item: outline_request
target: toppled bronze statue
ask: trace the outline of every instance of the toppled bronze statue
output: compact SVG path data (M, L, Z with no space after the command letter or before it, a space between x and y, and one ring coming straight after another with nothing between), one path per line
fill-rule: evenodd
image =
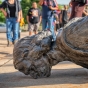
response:
M39 33L38 34L31 37L25 37L19 40L14 47L13 54L13 61L15 68L22 72L26 75L29 75L34 78L42 77L46 77L50 76L52 66L57 64L62 61L70 61L86 68L88 68L88 17L83 17L85 18L75 18L70 21L63 29L59 29L57 37L55 42L52 42L52 37L50 32L48 31L43 31Z

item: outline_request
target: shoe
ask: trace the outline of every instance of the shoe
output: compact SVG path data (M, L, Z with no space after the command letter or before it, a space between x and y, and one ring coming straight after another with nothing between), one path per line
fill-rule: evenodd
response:
M51 44L52 47L55 43L55 41L52 41Z
M15 40L14 39L13 44L17 44L15 43L19 40Z
M7 40L7 47L14 45L13 44L11 41Z

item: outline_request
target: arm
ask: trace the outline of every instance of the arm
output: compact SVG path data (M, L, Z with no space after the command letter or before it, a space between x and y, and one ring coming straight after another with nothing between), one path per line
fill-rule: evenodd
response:
M5 10L6 6L6 2L4 1L0 6L0 11L2 11L2 13L3 13L6 18L7 16L7 12Z
M42 20L42 16L40 16L40 22L39 20L40 24Z
M29 23L29 20L32 13L31 12L31 7L28 11L27 16L26 18L28 23Z
M39 10L39 14L40 20L39 18L40 22L39 20L40 24L42 19L42 14L40 8Z
M27 23L29 23L29 16L27 14Z
M20 16L21 20L23 18L23 14L21 9L20 11Z
M52 7L50 4L49 8L52 10L58 10L59 8L58 9L58 5L56 1L57 0L53 0L53 1L55 5L55 7Z
M84 15L88 16L88 14L85 10L83 11Z
M40 0L39 3L39 5L43 5L43 0Z
M6 11L2 8L0 10L1 10L5 17L7 17L7 15Z
M19 21L21 20L23 16L22 15L22 10L21 5L19 1L17 1L18 5L18 17L17 22L21 22Z
M18 17L17 22L20 22L21 18L20 14L20 10L18 13Z
M72 6L72 0L69 2L69 6Z
M60 12L59 17L59 22L62 23L62 14Z
M88 16L88 13L86 11L86 6L84 6L83 14L86 16Z
M58 7L54 7L50 6L48 7L52 10L58 10Z

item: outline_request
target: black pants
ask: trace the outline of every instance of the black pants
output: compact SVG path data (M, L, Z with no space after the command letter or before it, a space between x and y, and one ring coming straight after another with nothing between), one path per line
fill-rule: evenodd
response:
M56 32L60 27L60 25L58 24L56 24Z

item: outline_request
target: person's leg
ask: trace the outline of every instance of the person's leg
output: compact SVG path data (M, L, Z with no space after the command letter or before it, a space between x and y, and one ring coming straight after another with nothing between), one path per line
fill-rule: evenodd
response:
M62 28L62 23L58 24L60 25L60 28Z
M20 40L21 36L21 32L20 25L19 26L19 31L18 35L19 33L18 37Z
M29 36L30 36L34 35L33 31L34 29L34 25L30 23L28 24Z
M6 29L7 40L8 44L6 45L9 46L12 44L12 23L11 18L7 19L6 20L6 25L7 31Z
M53 40L54 42L56 39L56 35L54 30L54 26L53 21L54 23L54 18L53 17L49 17L48 20L48 27L52 34Z
M15 43L19 38L19 22L17 22L17 18L12 18L13 26L13 30L12 28L13 34L13 42L15 45Z
M56 19L54 17L54 21L52 25L54 25L54 29L56 35L57 32L56 27Z
M35 29L33 30L34 34L35 35L39 32ZM36 27L35 26L35 28L36 28Z
M42 18L42 30L45 30L43 31L47 30L48 26L47 25L47 19Z
M38 24L35 24L34 30L34 34L37 34L38 32L38 28L39 30L40 23L36 23Z

